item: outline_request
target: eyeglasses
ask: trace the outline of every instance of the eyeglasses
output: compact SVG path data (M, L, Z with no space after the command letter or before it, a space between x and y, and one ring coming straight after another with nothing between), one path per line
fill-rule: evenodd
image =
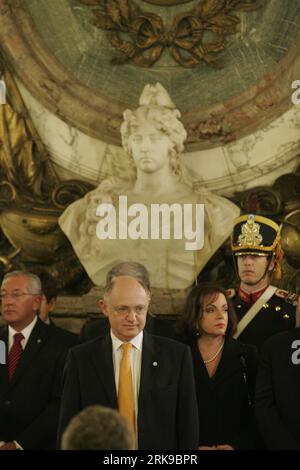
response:
M132 310L133 310L136 315L142 315L146 313L148 309L148 306L140 305L132 307L132 308L128 306L114 306L110 304L107 304L119 315L125 316L129 315Z
M38 294L26 293L1 293L0 296L0 300L4 300L5 298L9 296L14 300L19 300L24 296L30 295L33 296Z

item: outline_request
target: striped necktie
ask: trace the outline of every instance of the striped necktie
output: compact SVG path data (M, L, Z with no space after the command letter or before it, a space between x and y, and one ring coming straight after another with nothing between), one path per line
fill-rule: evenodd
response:
M18 333L14 334L14 342L9 352L8 359L8 376L10 383L12 380L18 365L23 349L21 343L21 342L24 338L23 334L21 333Z

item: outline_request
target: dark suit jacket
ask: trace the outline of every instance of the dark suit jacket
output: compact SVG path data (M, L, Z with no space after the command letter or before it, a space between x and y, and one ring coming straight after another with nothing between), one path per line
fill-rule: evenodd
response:
M138 449L196 449L198 442L198 428L197 409L191 355L188 347L170 339L153 336L144 331L141 372L138 408ZM86 406L98 404L117 409L117 396L115 384L112 354L112 344L110 334L106 336L81 345L71 350L69 354L66 369L64 388L62 398L59 430L59 443L63 431L73 416Z
M237 449L249 449L257 447L257 435L254 423L254 411L252 405L254 398L254 394L258 357L255 347L243 344L231 338L227 338L224 345L222 356L214 377L210 378L198 348L196 339L190 343L193 357L194 368L199 415L199 445L209 445L228 444Z
M83 326L81 330L79 338L80 342L89 341L96 338L100 336L105 336L110 330L110 325L107 317L103 315L101 317L87 321ZM146 322L145 329L148 333L155 335L176 339L175 321L167 319L159 319L155 317L148 313Z
M256 411L257 419L263 439L269 449L295 449L300 450L300 349L300 327L296 329L278 334L269 339L264 345L258 373L256 395ZM293 349L292 345L294 341L298 341L297 349ZM298 360L294 364L292 358Z
M46 325L39 318L33 329L22 355L13 379L9 384L7 365L0 365L0 440L7 441L15 440L25 449L55 449L57 426L62 383L62 376L66 355L69 348L78 342L76 335L56 327ZM0 328L0 339L8 343L8 326Z
M260 353L263 344L268 338L283 331L290 330L295 328L295 307L284 299L280 297L275 293L262 308L241 334L238 339L243 343L255 345ZM245 302L237 295L232 299L239 322L248 311L252 305Z

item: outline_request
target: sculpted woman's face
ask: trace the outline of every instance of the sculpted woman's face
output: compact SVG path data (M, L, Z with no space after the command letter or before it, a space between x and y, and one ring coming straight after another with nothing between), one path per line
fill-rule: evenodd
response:
M135 164L138 170L147 173L154 173L167 166L169 166L169 156L170 150L174 147L168 135L159 130L150 122L143 122L137 127L129 138L128 144Z

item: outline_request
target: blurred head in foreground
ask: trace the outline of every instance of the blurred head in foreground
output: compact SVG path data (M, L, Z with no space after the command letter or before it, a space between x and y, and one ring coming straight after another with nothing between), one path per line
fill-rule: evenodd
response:
M87 407L74 417L70 421L62 437L62 450L129 450L133 448L133 438L132 433L125 419L116 410L97 405Z

